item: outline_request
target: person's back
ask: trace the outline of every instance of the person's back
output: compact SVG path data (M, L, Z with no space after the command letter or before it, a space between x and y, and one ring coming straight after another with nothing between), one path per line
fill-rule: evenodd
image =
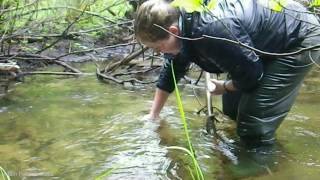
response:
M189 14L171 6L164 0L150 0L142 5L135 22L135 30L137 39L150 47L173 56L168 56L159 77L153 105L150 111L150 117L157 117L169 95L174 89L173 78L171 67L173 66L177 80L186 74L188 65L193 62L207 72L216 73L216 69L228 73L228 80L212 80L216 87L211 93L215 95L223 95L223 112L237 122L237 132L240 138L246 145L253 146L272 145L275 139L274 135L276 130L291 109L304 77L311 68L314 62L319 62L320 56L320 50L308 50L304 48L319 45L320 39L320 27L316 17L310 13L300 4L287 0L283 8L272 5L267 7L271 1L267 0L220 0L216 7L209 13L205 11L198 13ZM298 52L298 53L283 56L269 54L276 52ZM192 40L178 37L176 35L191 38L198 38ZM166 31L153 25L161 25ZM175 19L171 19L173 16L168 13L175 15ZM260 50L258 53L254 48Z
M234 21L238 21L241 25L242 30L246 32L250 37L255 48L269 52L284 52L300 43L309 32L319 27L317 18L313 15L308 13L306 8L302 5L292 0L287 0L285 4L278 5L272 4L270 0L219 0L216 8L214 8L210 14L205 12L201 13L202 22L219 21L229 21L225 19L231 19ZM275 10L276 7L280 7L280 12ZM232 33L232 29L228 30ZM227 28L227 25L223 28ZM199 24L194 26L199 26Z

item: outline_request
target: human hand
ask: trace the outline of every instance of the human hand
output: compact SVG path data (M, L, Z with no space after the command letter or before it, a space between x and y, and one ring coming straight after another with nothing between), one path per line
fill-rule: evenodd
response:
M223 86L224 81L223 80L211 79L210 78L210 82L208 83L212 83L211 85L209 84L208 87L208 88L211 93L211 94L216 95L220 95L224 93L225 93L226 90L225 89ZM210 90L210 87L216 87L214 88L212 89L214 90Z
M142 117L143 122L144 124L143 129L145 129L151 131L156 131L159 127L160 124L158 120L160 120L159 116L155 116L150 113L151 114L148 114Z

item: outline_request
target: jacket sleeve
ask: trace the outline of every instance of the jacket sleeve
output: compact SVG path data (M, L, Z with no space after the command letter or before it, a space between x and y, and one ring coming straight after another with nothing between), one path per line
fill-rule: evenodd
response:
M263 74L263 68L262 63L257 54L253 51L243 47L237 44L232 43L221 40L209 38L205 38L199 42L199 46L207 57L213 61L225 71L229 73L234 84L236 88L245 92L250 91L256 87L259 83L262 78ZM215 37L228 39L236 41L240 41L242 43L252 47L254 46L249 35L247 33L245 29L241 26L241 22L234 18L227 18L214 21L205 25L202 34L203 34Z
M176 80L179 81L186 73L190 64L190 60L189 62L188 59L183 58L181 54L176 55L178 56L174 56L167 54L165 54L165 61L160 72L159 78L157 83L156 86L160 89L170 93L174 91L175 88L172 73L171 66L171 62L172 60L173 64L175 75Z

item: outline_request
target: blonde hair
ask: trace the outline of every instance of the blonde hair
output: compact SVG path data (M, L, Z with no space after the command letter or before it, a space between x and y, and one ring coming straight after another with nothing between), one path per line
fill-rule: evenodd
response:
M162 0L148 0L141 5L138 10L135 18L134 27L135 35L138 41L143 42L155 42L159 40L165 39L169 37L168 33L153 24L159 25L167 29L173 24L178 22L179 16L180 14L178 9L171 6L168 1Z

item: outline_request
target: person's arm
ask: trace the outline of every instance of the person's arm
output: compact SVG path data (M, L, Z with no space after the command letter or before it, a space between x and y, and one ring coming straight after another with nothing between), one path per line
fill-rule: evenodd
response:
M190 63L186 58L182 58L181 54L176 56L165 55L165 61L160 73L158 81L156 85L157 87L155 94L153 103L149 114L149 118L151 119L155 119L159 118L159 115L168 98L170 94L170 93L174 91L174 85L171 67L171 62L172 60L175 74L177 81L178 81L185 75Z
M149 113L151 119L155 119L159 118L159 115L162 109L170 94L170 93L167 92L158 88L157 88L155 93L154 100L150 111L150 115Z

